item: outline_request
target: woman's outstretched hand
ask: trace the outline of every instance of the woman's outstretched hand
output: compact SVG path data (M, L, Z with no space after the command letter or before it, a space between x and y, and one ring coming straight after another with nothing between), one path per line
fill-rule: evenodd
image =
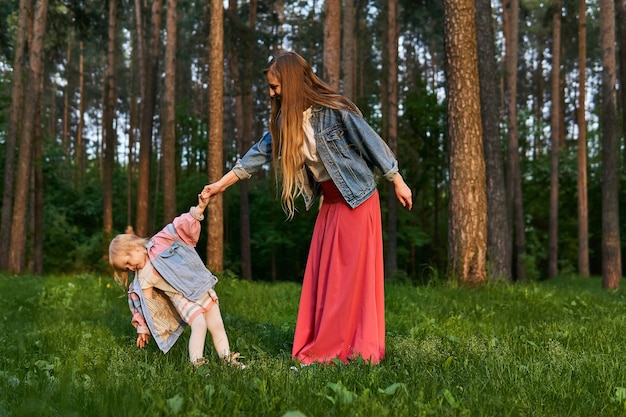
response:
M205 186L202 193L203 195L207 195L209 198L214 195L224 192L229 186L237 182L240 179L231 171L230 171L217 181L213 183L206 185Z

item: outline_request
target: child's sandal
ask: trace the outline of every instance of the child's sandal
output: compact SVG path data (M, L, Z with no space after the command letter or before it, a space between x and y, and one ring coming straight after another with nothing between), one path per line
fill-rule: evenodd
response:
M203 357L199 357L201 358L198 358L193 361L192 362L192 366L196 369L198 369L199 368L207 363L207 360Z
M245 369L246 367L247 366L237 360L241 357L242 358L238 352L234 352L236 353L231 353L226 355L221 358L223 363L228 366L233 367L235 367L241 369Z

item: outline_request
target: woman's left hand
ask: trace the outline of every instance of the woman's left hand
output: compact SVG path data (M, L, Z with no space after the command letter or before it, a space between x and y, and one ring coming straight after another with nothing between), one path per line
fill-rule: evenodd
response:
M402 176L398 173L393 180L396 195L402 206L407 208L408 210L412 210L412 191L405 182Z

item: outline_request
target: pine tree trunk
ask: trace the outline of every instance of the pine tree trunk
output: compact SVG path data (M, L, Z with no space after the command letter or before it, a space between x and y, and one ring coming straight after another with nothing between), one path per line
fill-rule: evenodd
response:
M31 0L20 0L19 7L18 27L16 32L11 93L11 106L5 141L5 161L3 182L2 211L0 223L0 270L5 270L8 265L8 257L11 232L12 211L13 205L16 155L17 147L17 138L22 131L21 126L24 103L24 55L26 44L27 24L31 6Z
M553 5L554 12L553 18L552 64L551 79L551 148L550 153L551 159L550 184L549 238L548 263L548 278L555 278L558 274L558 199L559 185L558 180L561 122L561 89L560 76L561 32L561 0L554 0Z
M516 100L517 94L518 28L519 4L518 0L504 0L503 5L504 12L508 20L508 32L505 32L506 44L506 76L509 142L508 143L508 192L511 202L511 206L509 212L513 214L513 219L515 243L514 260L516 271L515 278L519 281L526 281L526 272L524 263L525 249L526 244L520 167L520 156L517 123L517 111Z
M33 34L29 52L29 75L25 100L23 129L19 149L17 172L15 179L15 199L13 209L11 234L8 261L8 271L19 274L24 271L25 263L26 235L26 225L29 191L36 114L39 110L43 72L43 61L44 57L43 42L45 33L48 4L48 0L38 0L36 4L33 26Z
M619 223L619 204L618 199L619 185L618 181L619 167L619 147L617 135L616 78L615 37L615 12L613 0L600 0L600 27L602 58L602 87L601 91L602 111L601 125L602 145L602 278L603 288L618 289L622 271Z
M176 158L176 122L175 118L176 64L177 34L177 17L176 0L167 0L167 14L166 23L167 33L165 57L165 89L163 99L163 115L162 138L163 184L163 214L164 212L163 224L170 222L177 216L176 197L177 179Z
M387 0L387 55L388 69L387 73L388 79L387 86L388 108L387 141L390 148L393 152L397 154L398 109L398 49L397 4L396 0ZM385 258L385 275L388 279L398 270L397 249L397 222L398 202L392 186L388 188L387 199L386 246L384 254Z
M136 234L140 236L147 236L151 233L149 229L150 219L150 198L151 192L150 188L153 118L156 100L157 79L162 11L163 0L153 0L151 14L151 34L147 57L147 61L144 65L144 89L142 93L142 106L140 126L140 141L137 194ZM138 33L138 37L144 37L143 33Z
M117 95L116 91L115 74L115 64L116 52L115 43L116 39L117 11L117 0L109 0L109 9L108 42L107 56L106 81L104 86L105 96L105 105L103 114L104 140L103 171L102 182L103 180L103 228L105 235L106 242L111 238L113 226L113 174L117 140L114 125L114 119Z
M341 0L325 0L324 13L324 22L323 75L324 80L335 90L339 92L340 80L340 71L341 39Z
M480 284L486 282L486 242L487 244L485 174L480 107L475 7L474 0L444 0L444 25L446 49L448 100L448 126L450 142L450 181L448 270L451 277L467 284Z
M223 48L223 2L219 0L210 0L209 65L209 110L208 179L210 184L220 179L223 173L223 59L224 55ZM207 261L209 269L215 272L221 272L223 268L223 247L224 241L223 218L223 195L219 194L211 198L208 207L208 230Z
M343 95L352 101L356 101L356 17L355 0L345 0L344 3L342 16L343 24L342 52L343 68Z
M478 55L483 58L478 61L480 89L481 115L483 130L483 139L486 181L487 211L487 257L489 265L489 277L496 279L502 278L510 282L512 275L512 244L511 221L507 208L506 184L504 170L504 161L500 136L499 119L501 112L498 79L498 71L495 58L495 42L491 4L491 0L476 0L476 15L477 27L485 28L477 33Z
M586 92L585 84L586 80L585 74L586 68L586 0L579 0L579 8L578 37L579 41L578 50L578 77L579 85L577 119L578 132L577 163L578 225L578 265L579 275L586 277L590 276L589 259L588 214L587 171L587 141L586 136L587 130L585 96Z

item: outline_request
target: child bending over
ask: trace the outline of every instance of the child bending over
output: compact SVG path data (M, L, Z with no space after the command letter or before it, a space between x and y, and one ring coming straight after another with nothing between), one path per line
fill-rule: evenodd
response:
M109 261L114 270L115 280L128 291L133 324L137 330L137 347L144 348L152 334L159 348L166 354L188 324L191 328L189 343L189 358L195 368L205 363L204 347L207 330L210 332L216 351L224 363L243 369L245 365L238 361L239 353L231 353L219 307L217 294L214 289L217 279L206 267L195 250L209 197L208 192L203 191L198 197L198 205L181 215L150 239L141 238L131 233L120 234L111 241L109 248ZM134 278L129 286L128 272L134 272Z

